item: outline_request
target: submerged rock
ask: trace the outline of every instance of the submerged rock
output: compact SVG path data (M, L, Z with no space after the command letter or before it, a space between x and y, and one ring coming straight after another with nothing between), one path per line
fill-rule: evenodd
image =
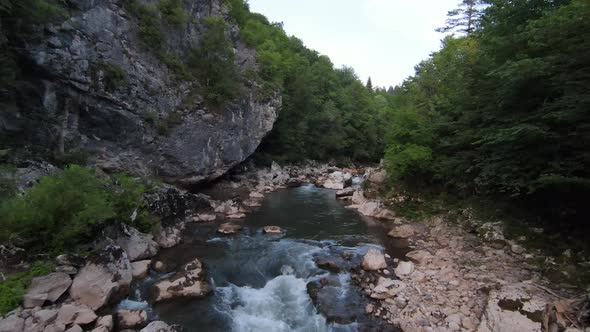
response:
M38 306L42 306L47 301L52 303L56 301L60 296L66 292L72 283L72 280L68 274L61 272L55 272L46 276L34 278L31 282L31 284L23 298L23 304L25 308L32 308Z
M282 229L278 226L266 226L263 228L263 232L267 234L282 234Z
M376 249L369 249L363 258L362 263L362 269L369 271L378 270L387 268L387 264L385 260L385 257L383 253Z
M96 310L113 300L119 299L127 294L129 290L129 286L132 280L132 274L131 265L125 251L116 246L107 246L106 248L91 255L87 263L75 277L70 290L70 296L76 301L89 307L94 310Z
M178 298L187 297L202 297L209 293L211 290L205 279L205 275L202 264L197 258L184 266L179 273L178 271L172 278L158 282L152 286L151 292L153 301L156 302Z

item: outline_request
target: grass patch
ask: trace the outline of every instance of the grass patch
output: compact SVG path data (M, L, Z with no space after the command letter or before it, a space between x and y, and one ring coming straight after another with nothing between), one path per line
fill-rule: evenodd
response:
M33 278L46 275L52 272L53 266L47 263L41 262L35 262L27 271L19 273L9 277L4 281L0 283L0 316L4 315L9 312L17 308L22 302L23 295L26 293L26 290Z

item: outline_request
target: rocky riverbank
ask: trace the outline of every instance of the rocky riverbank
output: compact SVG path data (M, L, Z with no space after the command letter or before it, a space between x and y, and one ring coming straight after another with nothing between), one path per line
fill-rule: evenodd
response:
M443 217L436 217L422 223L410 223L399 217L371 192L371 186L381 185L386 179L385 172L377 168L342 169L326 165L314 164L282 167L275 163L270 168L247 171L215 184L215 189L226 194L224 199L216 199L204 194L195 194L164 185L146 198L151 211L161 219L161 226L152 234L145 234L127 225L115 225L105 230L91 246L97 250L87 257L65 254L56 258L55 273L34 279L24 297L23 306L0 319L0 332L25 331L90 331L99 332L128 330L143 331L173 331L178 329L160 321L150 322L145 310L118 310L113 306L128 295L132 281L145 278L149 271L170 272L164 263L154 258L161 248L170 248L181 243L183 229L190 223L219 223L217 232L227 235L235 234L242 229L241 220L260 205L265 195L273 191L308 183L335 190L335 199L349 201L347 207L392 229L388 233L392 241L402 241L410 244L410 251L403 258L394 258L386 252L370 249L353 271L352 278L363 291L370 302L364 310L375 319L382 321L381 330L426 331L560 331L584 331L580 323L588 317L575 316L588 301L574 300L576 295L560 289L553 290L550 283L543 278L536 267L527 263L528 254L522 246L505 239L498 225L479 223L467 214L461 223L450 223ZM211 291L205 266L196 258L151 287L150 296L153 303L184 297L204 297ZM273 225L266 225L264 233L281 235L282 229ZM331 262L315 262L324 269L338 271L342 270Z

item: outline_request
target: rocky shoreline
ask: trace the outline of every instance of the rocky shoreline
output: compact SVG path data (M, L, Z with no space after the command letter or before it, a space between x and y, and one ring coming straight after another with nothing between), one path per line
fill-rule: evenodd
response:
M73 332L82 331L103 332L129 330L173 332L179 328L160 321L150 322L144 310L113 310L113 305L127 296L132 281L144 278L150 269L168 272L162 262L153 259L160 249L174 247L182 241L182 231L190 223L223 222L216 231L227 236L241 231L240 220L259 206L265 195L276 190L308 183L335 190L335 199L351 201L347 208L356 210L362 215L384 221L388 225L395 225L388 235L393 239L404 239L410 243L411 251L401 260L373 248L363 258L361 264L351 276L371 301L365 309L366 313L383 322L382 330L400 328L404 331L559 331L583 331L567 320L568 311L583 303L565 299L575 295L549 290L551 286L534 267L526 263L526 249L505 239L498 228L488 224L479 224L467 216L462 224L452 224L439 217L420 224L412 224L397 216L379 198L366 198L363 188L382 184L386 179L385 171L377 168L341 169L325 165L290 166L282 167L275 163L271 167L234 175L231 181L222 181L215 186L234 194L232 199L218 200L203 194L194 194L165 185L146 198L151 211L161 219L161 226L154 235L142 233L127 225L116 225L106 230L92 246L98 250L86 258L66 253L57 257L55 272L43 277L35 278L24 297L23 307L8 314L0 322L0 332L41 331ZM154 285L151 290L151 301L158 302L181 297L203 297L211 291L202 263L195 258L169 278ZM280 234L282 229L269 225L263 228L265 233ZM467 230L475 228L479 236Z

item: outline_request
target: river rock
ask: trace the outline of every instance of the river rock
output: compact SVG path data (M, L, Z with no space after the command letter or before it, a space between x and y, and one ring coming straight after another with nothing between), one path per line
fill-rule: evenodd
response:
M512 246L511 244L511 251L515 254L521 254L525 252L525 249L521 246L517 244L513 244Z
M31 282L31 284L23 298L23 304L25 308L32 308L38 306L42 306L47 301L52 303L56 301L60 296L66 292L72 283L72 280L68 274L60 272L55 272L46 276L34 278Z
M70 296L76 301L87 306L93 310L97 310L112 300L119 299L127 294L129 290L129 286L132 280L132 274L131 265L125 251L121 248L117 246L108 246L101 251L93 253L86 264L75 277L70 290Z
M548 301L538 289L530 285L520 283L503 285L499 290L492 290L489 295L485 310L478 328L477 332L503 332L507 331L538 332L542 331L542 314Z
M179 244L182 240L181 233L181 229L174 227L163 227L158 233L155 239L159 246L163 248L171 248Z
M114 320L112 315L107 315L102 317L101 317L97 320L96 324L96 328L102 328L107 331L112 331L114 328Z
M83 332L83 329L78 325L73 325L73 326L69 328L64 332Z
M231 215L238 214L239 212L239 208L237 205L237 203L231 200L227 200L229 201L222 202L215 206L215 212L220 213L226 214L227 215Z
M73 254L64 254L57 256L55 260L57 265L60 266L72 266L78 268L79 268L83 267L86 263L86 259L83 257L79 255Z
M210 288L205 279L205 275L202 264L197 258L186 265L170 279L160 281L152 286L151 292L153 301L156 302L177 298L188 297L201 297L210 292Z
M115 325L118 330L133 329L139 329L145 327L147 324L147 315L146 311L142 310L118 310L115 315Z
M250 199L251 198L259 199L264 198L264 194L263 194L259 192L251 192L249 195Z
M212 221L216 220L217 216L216 215L211 213L212 214L197 214L196 218L194 218L194 221L200 221L205 222Z
M62 305L58 310L57 318L56 323L67 326L73 323L75 324L84 325L94 322L97 318L96 314L89 308L85 306L74 303Z
M424 250L416 250L414 251L408 252L406 255L407 258L419 264L425 263L428 260L432 258L432 256L428 251Z
M25 321L23 318L19 317L16 315L12 315L0 320L0 332L23 332L24 330L25 325Z
M5 244L7 245L0 245L0 267L4 267L21 263L26 257L26 252L24 249L11 245Z
M383 253L376 249L369 249L363 258L362 263L362 267L364 270L371 271L383 269L387 268L387 264L385 260L385 257Z
M394 228L388 233L388 236L396 238L408 238L414 235L415 231L413 226L409 225L402 225Z
M378 219L392 220L395 220L396 218L395 214L390 210L385 208L383 208L373 216Z
M177 330L173 327L162 321L154 321L150 323L139 332L176 332Z
M144 261L139 261L131 263L132 273L133 278L136 279L141 279L145 278L148 274L149 268L151 264L151 260L142 260Z
M242 213L238 213L234 214L231 214L226 217L229 219L242 219L246 217L246 214Z
M278 226L266 226L263 228L263 232L267 234L282 234L282 229Z
M139 232L138 230L122 223L120 227L121 231L120 234L114 239L114 243L126 251L128 257L131 262L150 258L157 254L159 247L157 243L153 240L153 236Z
M387 179L387 172L384 170L380 170L371 173L368 178L368 181L377 184L383 184Z
M231 223L225 223L221 225L220 225L218 229L217 230L218 233L229 235L235 234L239 232L242 228L242 226Z
M357 188L349 187L344 189L336 191L336 197L344 197L353 196Z
M414 270L414 263L407 261L400 261L397 266L394 270L394 273L398 276L403 276L410 275Z
M362 190L357 190L353 193L352 198L352 203L356 205L361 205L367 202L368 201L364 196L364 194Z
M358 211L363 215L372 217L378 214L381 210L381 204L378 202L372 201L361 204L358 208Z
M244 206L251 207L258 207L262 206L261 202L259 200L253 199L247 199L242 202L242 203Z

